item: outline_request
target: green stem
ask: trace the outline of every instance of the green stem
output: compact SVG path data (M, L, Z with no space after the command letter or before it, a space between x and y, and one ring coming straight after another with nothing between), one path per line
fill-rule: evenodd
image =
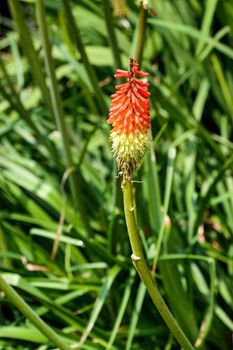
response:
M13 109L17 111L22 119L27 123L34 133L36 137L46 148L51 156L52 156L55 163L56 165L59 161L59 159L55 149L52 144L48 141L44 135L42 135L40 131L36 125L33 121L30 114L29 113L25 108L20 99L14 88L13 84L8 74L4 64L1 58L0 59L0 67L2 71L4 77L8 85L11 94L7 93L5 89L0 86L0 91L5 98L7 100L8 100Z
M44 101L47 105L49 109L52 117L53 113L51 101L45 81L44 76L44 72L42 68L40 63L39 56L36 51L33 44L29 29L26 24L26 23L20 4L18 0L8 0L9 7L16 26L17 31L20 37L20 42L26 57L27 57L30 67L30 71L32 74L35 81L39 87Z
M179 326L177 322L171 313L161 295L156 285L153 280L152 276L147 266L143 252L134 212L135 210L133 202L132 189L132 185L130 180L125 180L123 187L123 194L125 215L129 238L133 253L131 257L135 267L141 279L145 285L148 292L154 304L167 325L173 335L184 350L195 350L191 344Z
M71 348L70 347L64 344L60 336L55 333L43 320L39 318L39 317L29 306L21 297L5 280L0 273L0 288L5 294L10 302L18 308L22 314L24 314L41 333L45 335L52 343L60 349L63 350L68 350Z
M133 58L135 58L140 65L142 65L141 64L143 57L143 50L145 42L146 33L146 29L147 15L148 11L141 3L140 7L138 21L136 32L135 45L133 51Z
M44 55L46 67L48 75L50 82L50 91L52 103L53 110L56 121L57 127L61 134L64 150L66 160L66 164L69 169L75 169L68 137L67 127L65 122L65 118L62 104L61 97L58 90L58 84L56 79L54 63L52 58L51 51L51 46L48 37L48 31L46 21L44 5L44 0L36 0L38 19L39 28L41 33L41 37L44 50ZM80 188L78 181L77 175L75 171L70 171L70 183L71 191L75 207L79 209L83 223L89 235L91 235L91 231L88 219L86 215L86 212L82 202L78 197L78 188Z
M108 39L112 52L115 64L116 67L121 68L122 66L121 58L119 49L115 32L113 24L113 20L112 11L110 5L110 1L108 0L102 0L102 3L104 12L104 16L107 29L108 33Z
M1 260L2 260L1 265L3 267L12 271L13 267L12 261L9 255L7 254L9 250L7 237L9 236L5 233L4 233L3 229L0 224L0 249L2 257Z
M67 20L67 24L71 34L77 47L86 70L96 96L97 100L102 112L103 113L107 115L108 113L107 105L106 104L96 76L96 74L93 68L90 63L83 44L81 38L80 32L78 27L74 20L70 7L70 2L67 0L62 0L63 5L65 12L65 13Z
M109 0L102 0L102 4L104 12L104 17L107 30L108 34L108 41L111 48L115 66L117 68L122 68L122 62L119 48L116 35L116 31L113 24L113 18L111 5ZM114 174L113 176L114 180L113 185L113 205L115 209L114 218L114 225L112 225L112 230L110 230L110 237L111 237L110 241L114 241L118 239L118 235L120 231L120 221L121 215L117 215L123 211L122 195L120 186L121 182L120 177L117 176L118 172L116 164L115 163L114 170ZM113 245L110 244L111 251L115 253L117 252L114 252L115 244Z

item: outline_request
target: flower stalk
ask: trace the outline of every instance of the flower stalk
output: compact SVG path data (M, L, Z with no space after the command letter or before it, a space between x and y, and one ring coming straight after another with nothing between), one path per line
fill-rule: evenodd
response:
M140 4L139 13L137 27L136 29L135 36L134 44L133 49L133 55L136 59L139 64L141 64L143 57L143 48L145 43L146 33L146 26L147 20L148 10L143 3Z
M1 273L0 275L0 290L2 290L5 294L9 301L16 307L17 307L20 312L31 321L32 324L43 334L57 347L62 350L68 350L71 348L63 342L62 338L39 317L21 297L5 280Z
M122 177L122 184L124 207L126 221L132 252L131 259L153 302L159 312L173 335L177 340L184 350L193 350L193 347L169 310L158 289L147 266L143 251L138 229L136 224L135 209L133 202L132 189L132 180L133 174L140 166L143 157L151 142L151 127L149 98L150 94L147 90L149 83L138 78L146 78L148 74L139 70L139 65L135 59L130 58L128 71L117 69L115 76L118 79L126 78L127 82L116 86L116 93L112 95L112 103L109 114L108 123L112 124L112 130L110 136L112 143L112 150L116 158L119 172Z
M126 221L132 252L131 258L134 265L142 281L145 285L148 293L157 309L173 335L184 350L195 350L173 316L167 306L157 287L147 266L143 252L139 234L138 229L136 223L135 212L135 208L133 203L132 188L132 184L130 180L125 180L123 188L124 208Z
M92 234L92 230L85 210L83 204L82 200L80 200L78 193L81 186L79 182L79 178L77 175L77 171L72 170L76 170L72 154L71 146L69 141L69 137L61 98L56 77L54 63L52 58L51 45L49 39L48 26L47 28L44 0L37 0L36 3L38 22L42 42L42 46L44 50L44 57L47 73L50 83L50 88L49 86L51 97L53 110L57 126L57 128L60 132L63 144L65 158L66 162L66 166L70 173L69 181L70 183L71 193L75 207L79 210L81 219L86 230L89 236L93 235Z
M122 66L121 57L119 49L116 35L113 23L113 18L111 6L109 0L102 0L102 4L103 8L105 22L108 34L108 38L109 44L111 48L114 60L116 66Z

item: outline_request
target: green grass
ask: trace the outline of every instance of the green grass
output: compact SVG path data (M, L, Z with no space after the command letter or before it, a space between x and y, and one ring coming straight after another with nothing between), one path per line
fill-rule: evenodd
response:
M134 271L130 258L130 249L122 206L120 182L117 178L109 138L109 128L106 122L111 94L116 83L113 77L116 66L127 69L128 56L138 48L143 53L142 68L149 73L153 143L135 180L135 195L137 218L144 248L150 268L156 267L155 276L159 289L181 327L191 342L204 350L228 350L231 345L233 299L232 295L233 255L233 139L233 5L231 1L171 0L149 1L158 14L155 18L149 10L146 27L146 39L136 43L139 9L136 2L125 1L128 11L123 19L113 13L108 1L45 1L45 13L41 1L27 1L9 0L12 19L3 18L4 27L0 42L0 258L1 274L23 299L56 333L66 346L77 344L84 350L159 350L179 349ZM1 292L0 350L45 350L56 348Z

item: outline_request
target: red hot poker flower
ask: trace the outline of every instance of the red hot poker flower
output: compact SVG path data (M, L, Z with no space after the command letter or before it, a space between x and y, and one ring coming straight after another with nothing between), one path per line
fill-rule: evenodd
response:
M119 172L124 176L122 178L131 179L134 170L138 169L146 150L149 146L151 141L151 132L150 105L148 99L150 94L147 90L149 83L143 81L135 76L147 77L148 73L143 72L139 70L139 64L131 57L128 71L117 69L114 78L127 78L127 82L116 86L116 93L111 96L112 100L109 116L108 123L113 125L110 137L112 141L112 149L117 161Z

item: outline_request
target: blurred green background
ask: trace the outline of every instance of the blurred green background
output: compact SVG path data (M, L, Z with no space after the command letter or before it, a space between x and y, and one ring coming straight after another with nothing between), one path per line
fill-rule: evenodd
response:
M180 348L153 306L130 261L130 250L122 207L120 181L117 176L109 140L110 129L106 122L111 95L116 83L113 77L116 68L127 69L129 56L134 56L140 32L140 2L117 0L109 1L73 0L11 0L1 2L0 57L0 263L2 275L45 322L60 334L66 343L84 350L167 350ZM232 347L233 316L233 173L233 4L231 0L160 0L147 2L146 34L141 47L141 68L149 73L153 143L135 180L135 188L138 223L149 266L156 266L155 277L162 293L181 327L196 347L205 350L228 350ZM55 348L1 293L0 330L0 350L44 350Z

